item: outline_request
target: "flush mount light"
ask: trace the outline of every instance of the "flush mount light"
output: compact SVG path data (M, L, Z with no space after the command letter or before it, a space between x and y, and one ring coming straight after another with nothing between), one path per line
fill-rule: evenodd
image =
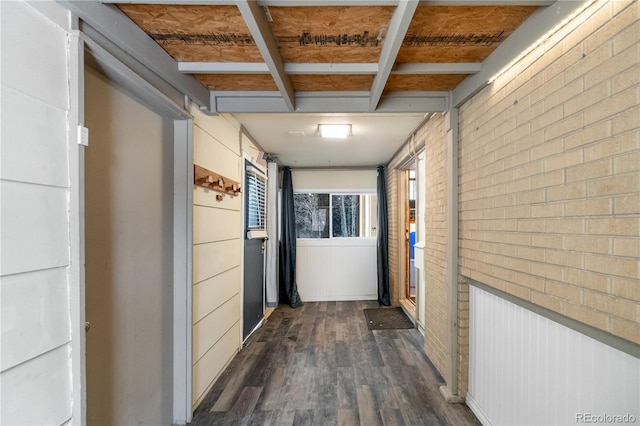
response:
M322 138L346 138L351 135L351 124L319 124L318 129L319 133Z

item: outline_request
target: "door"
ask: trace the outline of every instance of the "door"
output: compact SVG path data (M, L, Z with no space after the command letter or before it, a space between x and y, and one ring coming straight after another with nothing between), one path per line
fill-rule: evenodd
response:
M86 336L87 425L126 424L171 424L173 401L173 169L173 121L156 113L97 71L87 67L85 74L85 124L90 130L90 144L85 150L85 214L86 320L91 324Z
M416 174L414 166L405 172L407 195L406 193L405 226L406 260L405 264L407 273L406 274L405 293L407 298L415 304L416 300L416 280L417 282L414 253L414 246L416 242Z
M245 242L244 247L244 287L243 292L244 296L243 309L243 340L246 340L261 322L264 314L264 263L265 241L267 237L266 230L266 177L263 172L245 159L244 210L245 214L244 227Z

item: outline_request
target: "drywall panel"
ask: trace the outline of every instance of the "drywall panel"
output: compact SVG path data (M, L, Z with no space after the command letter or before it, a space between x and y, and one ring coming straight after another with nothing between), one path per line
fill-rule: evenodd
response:
M199 283L209 278L213 277L240 265L241 243L238 239L215 242L195 245L193 248L193 277L194 283Z
M196 323L201 320L207 315L211 313L230 300L230 299L239 294L240 290L240 267L234 267L234 268L206 280L194 286L193 291L193 322Z
M193 185L193 201L194 205L207 206L207 207L224 208L224 209L240 211L242 207L242 192L236 196L233 196L229 194L223 194L217 191L202 187L203 186ZM223 195L224 199L220 201L216 199L216 195Z
M239 295L229 300L213 312L208 315L194 325L193 332L193 359L195 363L198 360L212 347L217 344L218 340L240 319L240 299Z
M62 188L35 185L9 181L1 181L0 186L2 197L2 209L1 213L2 232L0 236L0 241L3 248L1 255L0 275L5 275L69 265L69 235L67 211L67 191Z
M44 16L36 12L25 2L3 2L0 18L0 26L2 30L0 45L2 68L2 84L29 95L57 108L67 110L69 106L67 86L61 82L67 82L67 73L66 32ZM5 64L21 64L18 66L6 66Z
M375 192L377 183L377 171L374 169L370 170L333 170L321 171L299 170L292 170L292 180L294 191L328 191L332 192L349 191L368 191Z
M34 357L58 347L70 341L69 318L69 300L66 268L56 268L41 271L12 275L1 278L2 297L0 302L1 306L1 350L0 369L4 371Z
M67 148L67 140L66 111L19 92L3 84L0 88L0 97L2 116L1 138L2 142L2 152L0 174L2 179L66 187L69 183Z
M207 352L194 364L193 371L192 393L193 397L193 408L197 407L205 396L207 391L219 376L225 367L231 360L238 351L238 341L240 333L239 319L218 341L216 345Z
M465 401L484 424L559 425L587 423L585 415L632 415L639 420L638 402L640 398L640 360L479 288L470 286L470 363L469 392ZM618 421L602 423L624 423Z
M57 425L62 424L71 418L71 407L72 403L69 346L64 344L36 358L2 373L0 384L1 404L0 423L4 425Z
M375 239L363 239L357 239L320 241L316 240L297 240L297 270L296 277L299 293L303 301L363 300L377 300L377 243Z
M241 234L241 220L239 212L236 211L212 208L195 205L193 210L194 214L194 233L193 240L194 244L198 244L239 238Z

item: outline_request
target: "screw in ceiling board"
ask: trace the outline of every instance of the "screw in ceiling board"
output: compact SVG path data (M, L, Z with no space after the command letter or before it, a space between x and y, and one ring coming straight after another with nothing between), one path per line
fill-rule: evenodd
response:
M273 19L268 6L263 6L263 9L265 13L268 22L273 22Z

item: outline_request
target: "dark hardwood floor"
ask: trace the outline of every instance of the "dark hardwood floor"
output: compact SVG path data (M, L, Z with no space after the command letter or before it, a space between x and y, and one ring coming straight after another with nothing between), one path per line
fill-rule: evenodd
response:
M247 346L234 358L194 414L192 425L457 425L475 425L480 424L464 404L447 404L439 393L440 379L422 350L422 336L415 329L369 331L362 309L379 307L376 301L354 302L326 302L306 303L303 307L294 309L282 304L273 312L264 326L254 334Z

